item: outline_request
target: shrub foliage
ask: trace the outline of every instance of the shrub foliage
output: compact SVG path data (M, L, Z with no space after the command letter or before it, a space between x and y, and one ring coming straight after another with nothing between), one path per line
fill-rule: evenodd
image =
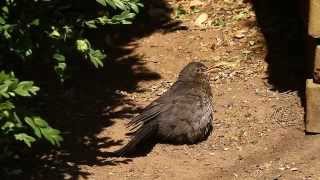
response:
M50 66L55 71L58 78L63 82L66 77L66 73L71 59L75 54L83 59L88 60L94 67L98 68L103 66L103 62L107 55L103 50L97 48L94 43L90 42L86 32L92 30L98 29L103 26L117 24L130 24L142 6L139 0L91 0L86 1L68 0L4 0L0 2L0 67L8 63L8 57L14 57L20 61L31 64L36 61L40 61ZM1 147L9 146L10 142L14 141L23 142L26 146L31 147L33 143L40 139L45 139L53 145L59 145L63 139L59 130L52 128L42 117L26 112L19 112L16 101L22 98L32 98L40 89L40 87L35 86L33 81L19 81L15 76L14 70L0 71L0 143Z

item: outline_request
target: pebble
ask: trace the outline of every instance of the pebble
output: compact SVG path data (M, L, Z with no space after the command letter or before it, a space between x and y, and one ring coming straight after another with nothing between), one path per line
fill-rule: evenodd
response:
M294 171L298 171L298 168L292 168L289 170Z
M191 1L189 6L192 7L200 6L204 5L204 2L203 2L199 0L194 0L192 1Z
M207 21L208 17L208 14L207 13L203 13L199 15L195 21L195 25L200 26L202 26L205 21Z

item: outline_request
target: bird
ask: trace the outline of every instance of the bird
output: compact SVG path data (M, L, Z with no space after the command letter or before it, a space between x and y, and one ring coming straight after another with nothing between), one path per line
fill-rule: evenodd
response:
M137 147L140 144L151 138L171 144L195 144L201 141L206 140L213 130L212 120L213 122L213 97L208 74L211 68L207 68L202 62L191 62L184 67L180 72L176 81L170 88L159 97L144 108L141 113L128 122L127 126L130 130L132 137L125 146L114 152L115 156L125 156L131 154Z

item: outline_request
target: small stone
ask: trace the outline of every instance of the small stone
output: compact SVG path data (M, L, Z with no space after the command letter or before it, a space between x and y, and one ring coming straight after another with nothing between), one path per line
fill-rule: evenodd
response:
M227 4L233 4L235 2L231 0L225 0L223 1Z
M244 54L249 54L253 51L245 50L241 52Z
M69 166L75 166L75 163L71 162L67 162L65 163Z
M268 169L272 166L271 162L272 164L272 160L270 163L265 163L264 166L267 170Z
M279 180L279 178L283 175L279 174L281 175L277 175L277 176L272 179L274 180Z
M247 30L243 29L242 30L238 30L235 34L234 36L239 39L241 39L245 37L245 33L247 33Z
M298 168L292 168L289 170L294 171L298 171Z
M64 179L69 180L67 179L72 179L72 175L71 175L68 173L64 173L64 175L63 173Z
M200 26L202 26L205 21L207 21L208 17L208 14L207 13L203 13L199 15L195 21L195 25Z
M252 46L256 43L253 41L249 41L249 45Z
M199 0L194 0L190 2L189 6L191 7L195 7L204 5L204 2L203 2Z

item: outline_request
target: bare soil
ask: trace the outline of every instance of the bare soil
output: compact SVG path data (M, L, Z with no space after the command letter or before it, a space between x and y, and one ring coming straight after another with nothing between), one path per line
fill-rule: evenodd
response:
M106 158L114 163L110 165L81 165L81 170L89 175L85 177L92 180L109 179L289 179L320 179L320 163L319 159L320 145L320 136L305 135L304 128L304 99L303 91L298 88L277 89L270 81L270 62L266 62L267 50L266 41L256 21L256 16L251 4L240 1L191 1L197 3L194 8L190 7L190 1L184 0L172 0L168 2L174 10L171 18L181 21L183 29L167 32L161 30L133 42L135 48L131 54L142 57L145 67L151 71L158 73L162 78L148 81L139 81L137 91L118 91L134 103L136 107L143 107L163 93L175 80L180 70L188 63L192 61L200 61L209 66L216 66L215 70L210 74L215 108L213 125L215 130L207 140L195 145L181 145L157 144L145 155L129 158ZM124 127L129 118L111 117L113 125L105 128L98 134L98 138L106 137L122 143L109 147L100 147L101 152L109 152L121 147L129 139L124 135L129 131ZM204 22L197 25L196 20L203 12L209 16ZM151 9L149 13L161 13L161 9ZM117 106L112 112L120 111L126 106ZM297 81L292 81L297 86L303 86Z

